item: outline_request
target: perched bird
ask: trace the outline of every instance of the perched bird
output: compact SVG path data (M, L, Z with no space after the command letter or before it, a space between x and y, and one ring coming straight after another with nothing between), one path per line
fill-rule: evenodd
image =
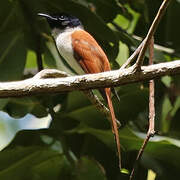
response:
M89 33L85 31L82 24L78 18L74 16L66 14L59 14L53 15L41 13L38 13L38 15L46 18L52 30L52 34L55 40L56 44L58 50L61 55L66 61L78 74L93 73L98 73L106 71L110 71L111 69L108 58L102 49L97 42ZM112 130L115 136L115 140L116 142L119 161L119 166L121 170L121 163L120 144L117 124L111 98L111 88L104 88L103 93L105 94L110 111L112 120Z

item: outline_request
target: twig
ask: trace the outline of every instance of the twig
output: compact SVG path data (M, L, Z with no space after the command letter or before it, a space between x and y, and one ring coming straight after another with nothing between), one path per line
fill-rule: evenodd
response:
M144 41L143 41L134 52L127 60L121 67L120 69L124 69L125 68L134 61L134 60L137 56L141 50L144 44Z
M82 91L88 98L91 102L91 103L95 105L98 110L107 117L107 118L111 123L111 115L109 109L102 103L98 97L94 94L93 93L92 91ZM120 123L117 119L116 122L119 128L121 125Z
M158 51L159 51L172 55L177 56L175 50L171 48L167 47L157 44L154 43L154 49ZM143 39L143 38L139 36L135 35L133 35L133 37L134 39L139 41L140 43Z
M150 138L154 136L155 133L154 128L155 109L154 102L154 80L150 80L149 85L149 127L146 138L145 138L142 146L138 153L138 155L137 155L135 163L130 175L130 180L132 180L136 166L137 163L143 154L144 150L147 145L148 142ZM153 64L154 48L154 39L153 36L150 42L149 49L149 64L151 65Z
M139 71L140 69L141 71L141 66L143 63L145 53L148 47L149 42L154 34L159 24L161 19L165 12L171 0L164 0L160 7L158 12L151 26L145 39L143 40L145 41L143 47L142 47L137 60L135 66L135 70Z
M154 80L150 80L149 85L149 94L150 92L149 97L149 127L148 131L147 136L151 136L150 137L154 136L155 133L154 128L155 111L155 98L154 100L155 89ZM154 52L154 39L153 36L150 42L149 55L149 64L151 65L153 64Z
M151 136L146 136L146 137L142 145L141 149L140 149L136 158L134 166L131 172L129 180L133 180L132 179L134 175L135 170L137 165L137 163L141 157L148 142Z
M59 78L48 78L46 79L38 78L38 74L33 78L28 79L20 81L8 82L0 82L0 98L11 97L20 97L25 96L36 95L44 93L55 93L66 92L76 90L85 90L101 88L109 87L114 86L118 86L138 82L158 78L165 75L173 75L180 74L180 60L175 60L177 61L156 64L147 66L142 66L142 71L138 72L134 72L133 66L122 70L118 70L106 72L95 74L90 74L78 76L65 77ZM48 70L51 71L58 71L56 70ZM42 71L47 71L46 69Z

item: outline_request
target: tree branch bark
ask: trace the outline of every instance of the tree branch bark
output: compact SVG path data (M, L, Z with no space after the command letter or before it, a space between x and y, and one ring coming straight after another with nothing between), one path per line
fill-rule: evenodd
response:
M44 93L59 93L68 91L93 89L105 87L118 86L137 82L144 81L160 77L166 75L173 75L180 74L180 60L175 60L177 61L163 63L152 65L146 66L142 66L142 71L136 72L134 70L134 66L128 68L95 74L91 74L78 76L64 77L56 78L52 72L51 78L42 77L38 74L32 78L20 81L8 82L0 82L0 98L11 97L20 97L25 96L36 95ZM47 71L53 71L52 69Z

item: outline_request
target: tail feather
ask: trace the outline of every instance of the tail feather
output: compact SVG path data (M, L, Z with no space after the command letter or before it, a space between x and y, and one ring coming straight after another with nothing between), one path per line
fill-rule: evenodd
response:
M118 156L119 160L119 167L121 171L121 158L120 143L118 129L118 128L115 115L114 110L112 103L111 96L111 92L110 88L105 88L105 92L107 99L108 105L110 110L112 121L112 130L114 134L116 143Z

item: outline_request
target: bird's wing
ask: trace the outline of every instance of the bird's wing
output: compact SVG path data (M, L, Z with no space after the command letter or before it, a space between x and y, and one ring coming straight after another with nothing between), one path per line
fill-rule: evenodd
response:
M104 52L93 37L88 33L87 32L82 30L77 30L79 31L75 31L72 35L72 44L74 51L74 56L81 66L86 73L97 73L111 70L110 67L109 61L108 61L107 57Z

